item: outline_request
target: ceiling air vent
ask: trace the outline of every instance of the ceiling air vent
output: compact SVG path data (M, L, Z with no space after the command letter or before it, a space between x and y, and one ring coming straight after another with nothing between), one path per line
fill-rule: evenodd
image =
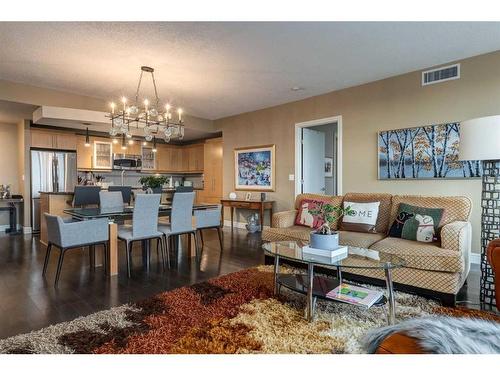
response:
M456 65L447 66L422 72L422 86L438 83L451 80L460 79L460 64L454 64Z

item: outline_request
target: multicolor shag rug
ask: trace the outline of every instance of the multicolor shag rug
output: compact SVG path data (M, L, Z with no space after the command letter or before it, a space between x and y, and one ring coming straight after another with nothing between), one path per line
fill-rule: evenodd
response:
M277 300L272 293L273 276L271 267L262 266L230 274L204 282L163 293L134 304L121 306L0 341L0 352L5 353L188 353L358 353L362 351L360 340L369 329L386 325L386 312L384 307L374 307L368 310L354 306L318 300L316 320L309 324L303 317L305 299L302 295L283 289ZM474 310L443 308L437 303L424 298L396 292L397 312L397 321L436 314L461 316L466 315L495 319L490 314Z

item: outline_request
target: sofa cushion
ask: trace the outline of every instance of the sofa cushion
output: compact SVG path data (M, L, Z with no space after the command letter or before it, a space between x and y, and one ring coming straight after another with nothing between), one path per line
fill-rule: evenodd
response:
M300 204L295 220L294 224L300 226L305 226L309 228L317 229L323 225L325 221L323 217L316 212L316 215L313 211L319 210L325 202L320 200L310 199L303 199Z
M380 202L378 215L377 222L374 230L378 233L387 233L388 229L391 210L391 201L392 195L383 193L347 193L344 197L344 201L365 203L374 202ZM339 228L342 230L343 228Z
M350 231L370 233L377 233L375 228L378 216L380 202L351 202L344 200L343 207L345 210L348 206L351 210L342 217L341 228L346 231Z
M307 193L305 194L300 194L296 196L295 203L295 209L299 209L300 203L303 199L313 199L319 201L325 202L337 207L342 207L343 196L333 196L317 194L311 194ZM329 226L333 229L338 229L338 220L336 220Z
M443 216L441 220L440 227L455 221L469 221L472 204L470 198L458 196L440 197L431 197L404 195L394 195L392 198L392 205L390 222L392 223L395 219L398 213L399 205L400 203L404 203L421 207L440 208L444 208Z
M379 233L367 233L359 232L343 231L339 231L339 242L341 245L365 248L369 248L373 244L378 241L382 240L385 236L385 234Z
M455 272L459 273L464 271L464 258L459 252L441 248L434 243L426 243L391 237L388 237L373 244L370 248L388 254L396 255L402 258L406 261L406 267L424 270L448 272Z
M405 203L399 203L398 215L392 224L389 230L389 236L422 242L433 242L438 240L440 223L443 215L443 208L433 208L413 206Z
M307 227L301 226L292 226L285 228L265 228L262 235L262 239L265 241L276 241L299 240L309 242L309 235L312 229Z

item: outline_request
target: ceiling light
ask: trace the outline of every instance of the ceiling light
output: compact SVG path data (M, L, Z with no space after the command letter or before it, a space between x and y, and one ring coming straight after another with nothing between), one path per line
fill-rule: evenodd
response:
M130 106L127 106L128 100L124 95L121 99L123 106L117 106L113 101L111 104L111 111L107 116L111 122L109 133L112 136L124 134L127 138L131 138L130 127L142 128L147 141L151 140L153 135L173 133L177 134L176 138L182 139L184 134L183 110L177 107L177 121L172 121L172 105L168 103L161 107L154 75L154 69L146 66L142 66L134 101L130 101ZM146 98L140 98L140 92L142 80L144 74L150 74L154 90L154 98L150 100ZM164 140L168 142L171 137L165 136ZM166 131L167 130L172 130L172 132Z
M291 86L291 91L300 91L305 90L305 88L300 86L293 86L292 88Z

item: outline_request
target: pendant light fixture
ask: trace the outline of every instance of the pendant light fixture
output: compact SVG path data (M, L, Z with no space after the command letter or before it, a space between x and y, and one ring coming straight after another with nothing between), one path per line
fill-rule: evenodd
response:
M156 142L156 138L154 135L153 140L153 145L152 152L156 153L157 151Z
M87 126L86 131L85 146L86 147L90 147L89 129Z
M122 134L122 138L121 147L122 150L126 150L127 146L126 147L125 134Z

